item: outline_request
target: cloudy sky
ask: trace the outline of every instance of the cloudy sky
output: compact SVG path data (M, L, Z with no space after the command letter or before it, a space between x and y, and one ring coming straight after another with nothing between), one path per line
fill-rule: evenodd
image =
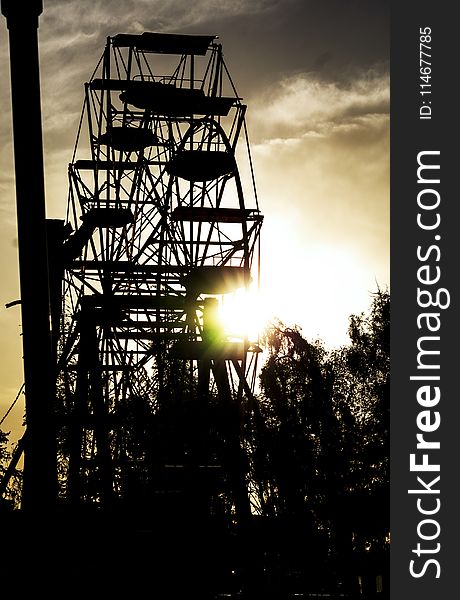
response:
M299 324L308 338L320 337L331 347L347 342L348 315L368 309L371 291L389 284L389 0L172 0L44 0L44 12L39 22L47 211L48 218L64 218L68 168L82 104L82 84L89 79L109 35L150 31L217 34L223 45L225 58L240 95L248 105L248 124L260 202L265 218L262 234L262 296L263 314L280 317L287 325ZM0 99L3 108L0 120L0 288L0 417L22 384L20 308L5 309L4 304L19 297L7 33L5 19L0 17ZM3 428L11 428L24 406L20 406Z

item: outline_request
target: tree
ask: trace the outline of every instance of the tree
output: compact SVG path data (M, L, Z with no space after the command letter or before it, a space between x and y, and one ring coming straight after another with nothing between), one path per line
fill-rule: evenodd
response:
M2 491L0 498L0 510L8 510L19 507L20 503L22 488L22 471L18 470L11 462L16 449L11 450L8 448L9 438L9 433L0 430L0 484Z
M347 571L357 553L372 548L379 551L384 547L389 529L388 509L389 415L389 321L390 297L387 291L378 290L374 295L368 315L351 315L349 329L350 345L328 352L320 341L311 343L304 339L297 327L289 328L279 322L273 323L267 331L265 340L269 355L261 373L261 394L258 400L259 424L254 431L252 461L254 485L262 514L296 519L311 536L328 535L327 556L336 558L335 564Z

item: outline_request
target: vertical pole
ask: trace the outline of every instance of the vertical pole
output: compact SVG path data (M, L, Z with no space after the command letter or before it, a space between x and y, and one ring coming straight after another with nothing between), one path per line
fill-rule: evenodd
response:
M56 498L57 479L56 470L56 434L54 420L54 375L50 329L49 308L50 304L49 293L46 236L45 201L41 116L38 41L38 18L42 11L42 0L30 0L26 3L15 0L1 0L1 11L6 18L9 31L14 148L16 189L20 286L21 291L27 439L24 451L24 481L22 504L23 509L37 512L52 508Z

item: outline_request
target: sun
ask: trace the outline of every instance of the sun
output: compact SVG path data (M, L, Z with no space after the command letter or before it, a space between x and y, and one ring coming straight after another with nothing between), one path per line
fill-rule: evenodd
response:
M224 332L228 338L248 339L249 342L257 342L270 317L268 308L264 300L262 295L255 284L253 284L247 288L241 288L232 293L226 295L222 297L219 308L219 318L224 329Z
M313 239L307 245L296 223L287 218L271 224L268 237L278 243L267 243L262 249L261 286L254 280L249 289L241 288L232 293L224 295L219 302L219 319L228 339L246 339L250 342L260 342L259 337L271 322L278 319L288 327L299 326L303 336L310 340L321 339L328 348L336 348L349 343L348 331L349 316L366 310L371 293L377 284L369 273L369 267L364 256L357 255L353 248L333 243L325 244Z

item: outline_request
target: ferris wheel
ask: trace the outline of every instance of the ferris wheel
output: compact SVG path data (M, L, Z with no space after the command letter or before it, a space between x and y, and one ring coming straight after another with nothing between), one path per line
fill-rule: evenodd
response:
M251 409L259 350L256 340L228 335L220 321L219 310L228 295L259 280L259 234L263 220L258 204L245 121L246 108L236 91L215 37L144 33L140 35L119 34L108 39L105 50L84 91L84 104L73 157L69 169L69 190L66 221L50 223L48 238L54 260L50 268L53 337L58 366L58 412L61 416L61 492L74 503L110 504L125 498L135 486L133 480L149 481L148 497L190 505L191 488L202 480L199 503L205 512L221 509L241 515L250 511L244 436L245 412ZM248 175L244 181L240 174L241 165Z

